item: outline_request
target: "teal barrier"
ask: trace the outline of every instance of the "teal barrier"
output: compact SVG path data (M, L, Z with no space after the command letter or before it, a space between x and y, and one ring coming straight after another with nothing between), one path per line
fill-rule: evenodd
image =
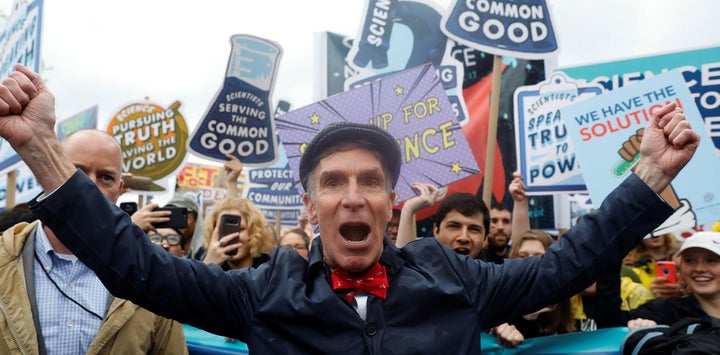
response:
M485 333L481 334L481 348L483 354L491 354L518 355L522 354L545 355L579 354L586 355L616 355L620 354L620 347L628 332L627 327L617 327L615 328L609 328L588 332L581 332L550 336L527 339L517 346L513 348L506 348L498 344L494 335L487 334Z
M524 354L541 355L557 355L570 354L593 355L619 355L621 343L629 332L626 327L617 327L588 332L581 332L527 339L514 348L507 348L497 343L495 336L485 333L481 334L481 348L483 354L494 355L498 354L507 355L520 355ZM183 325L189 353L193 355L250 354L247 345L241 341L229 342L224 337L213 334L188 325Z
M216 335L191 326L184 324L182 325L185 336L189 352L192 355L212 355L235 354L250 354L247 346L244 342L236 341L227 341L225 337Z

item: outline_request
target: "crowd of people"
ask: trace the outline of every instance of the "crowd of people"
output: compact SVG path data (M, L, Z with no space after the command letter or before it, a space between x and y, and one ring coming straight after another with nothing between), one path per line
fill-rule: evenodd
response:
M305 207L297 226L277 231L256 206L238 195L236 183L243 165L231 155L225 165L227 196L205 213L193 199L177 195L165 205L186 208L187 223L179 227L155 227L169 220L170 212L157 210L159 205L151 203L128 216L114 204L123 192L121 150L112 136L98 130L81 130L59 142L55 136L52 95L37 74L21 65L0 87L0 135L10 143L34 173L45 192L21 210L4 212L0 219L7 226L0 249L0 300L0 319L1 334L0 353L187 353L181 322L247 343L253 353L478 353L480 332L494 333L502 343L512 347L529 338L623 326L631 328L672 323L684 317L703 317L720 321L720 233L701 232L680 243L673 234L654 235L650 232L674 211L658 195L692 157L700 139L673 103L656 112L645 131L636 170L598 208L579 219L577 224L559 236L531 227L523 177L516 173L508 189L514 205L487 205L474 193L451 193L433 184L415 183L416 196L395 207L393 190L400 177L401 155L395 138L377 127L346 122L327 125L306 147L299 169ZM415 213L436 204L432 237L417 238ZM678 283L656 275L657 261L674 261L678 266ZM237 229L227 227L234 216ZM317 236L309 225L317 225Z

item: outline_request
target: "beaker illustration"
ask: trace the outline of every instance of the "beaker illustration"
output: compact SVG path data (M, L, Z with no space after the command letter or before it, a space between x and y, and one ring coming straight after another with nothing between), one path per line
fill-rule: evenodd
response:
M199 155L222 162L227 161L226 153L234 155L246 166L269 166L277 160L277 143L274 120L271 114L271 95L280 59L282 55L282 48L275 42L248 35L235 35L230 38L232 47L223 85L214 98L203 118L194 131L189 146L190 150Z

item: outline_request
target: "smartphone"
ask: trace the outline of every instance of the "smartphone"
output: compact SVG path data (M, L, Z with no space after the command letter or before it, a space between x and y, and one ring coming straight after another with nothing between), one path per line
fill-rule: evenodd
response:
M132 216L138 210L138 206L136 202L122 202L119 207L129 215Z
M187 208L181 207L168 206L154 209L153 211L170 211L171 215L169 216L170 220L166 222L158 223L152 225L156 228L183 228L187 226Z
M148 177L138 176L126 176L122 178L125 188L129 188L133 190L146 191L151 191L152 178Z
M656 270L656 277L666 277L669 283L675 284L679 281L677 281L676 267L674 261L657 261Z
M219 237L221 238L227 235L238 232L240 231L241 223L241 216L234 214L223 214L221 216L219 233ZM235 244L239 243L239 238L235 238L235 239L225 245ZM228 252L227 255L237 255L237 249L232 249L234 250Z

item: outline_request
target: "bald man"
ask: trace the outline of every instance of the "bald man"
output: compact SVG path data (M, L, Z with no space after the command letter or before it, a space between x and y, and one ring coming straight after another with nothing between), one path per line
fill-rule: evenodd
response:
M102 284L94 272L77 259L63 244L50 229L39 221L19 223L2 234L0 258L0 304L8 313L0 312L0 333L18 335L14 337L3 337L0 343L0 354L26 353L83 354L112 353L157 354L188 354L181 323L158 316L126 300L113 297ZM61 143L66 155L76 167L84 172L108 200L116 202L123 189L121 176L122 160L121 148L112 136L100 130L81 130L70 135Z

